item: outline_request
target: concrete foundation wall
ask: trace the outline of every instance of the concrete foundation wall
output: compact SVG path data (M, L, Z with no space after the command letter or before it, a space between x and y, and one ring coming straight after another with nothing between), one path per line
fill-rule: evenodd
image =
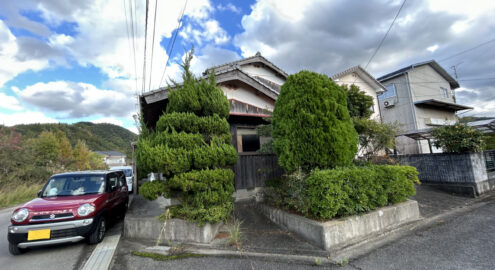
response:
M165 212L165 208L178 204L178 201L174 199L167 199L160 197L153 201L149 201L139 196L135 196L124 221L124 236L128 238L152 241L157 241L165 221L159 221L158 217ZM171 241L201 243L209 243L217 234L222 222L214 224L207 223L200 228L197 223L190 223L184 220L178 219L168 219L166 226L161 239L164 241Z
M358 216L352 216L326 222L320 222L312 220L261 204L258 205L260 209L270 220L296 234L313 244L326 250L330 250L352 244L363 240L373 235L399 226L406 223L419 219L419 209L416 201L408 200L408 201L395 205L381 208L377 210Z
M208 223L201 227L200 227L195 223L190 223L184 220L178 219L171 219L167 221L161 240L166 241L171 241L201 243L210 243L216 235L222 223L210 224ZM124 236L128 238L139 239L153 241L157 241L165 221L159 221L157 217L131 217L127 216L124 223Z

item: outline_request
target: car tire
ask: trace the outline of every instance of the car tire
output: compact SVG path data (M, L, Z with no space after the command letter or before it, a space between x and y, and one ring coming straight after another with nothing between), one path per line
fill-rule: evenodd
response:
M9 244L9 252L13 255L19 255L25 252L25 249L24 249L17 247L17 245L10 243Z
M95 229L89 236L88 240L89 244L95 244L100 243L103 239L105 235L106 229L106 222L105 217L102 216L98 221L98 223Z

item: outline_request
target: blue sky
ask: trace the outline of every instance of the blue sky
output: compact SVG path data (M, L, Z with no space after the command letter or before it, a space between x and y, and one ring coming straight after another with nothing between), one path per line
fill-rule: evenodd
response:
M143 77L145 0L93 0L72 2L61 0L19 0L2 2L0 10L0 118L0 124L9 125L38 122L58 122L71 123L79 121L109 122L137 131L132 116L137 113L136 95L142 92ZM359 64L364 66L388 28L402 1L392 0L355 1L333 0L290 1L274 0L230 1L188 0L182 25L172 52L165 51L176 30L178 19L185 2L158 0L154 50L151 58L155 1L150 1L148 27L145 83L147 91L166 85L166 78L178 79L180 75L179 64L186 50L195 47L195 58L191 69L198 74L211 66L254 55L257 51L289 73L307 69L330 75ZM489 1L474 0L467 4L462 1L425 0L421 1L408 1L380 50L367 69L376 77L413 63L435 59L449 72L453 73L451 66L456 65L461 86L457 92L458 102L477 107L470 115L495 116L495 79L495 62L486 60L495 58L495 41L469 51L464 51L495 38L495 5ZM131 36L130 6L135 7L135 39ZM164 74L166 60L170 53L171 59Z

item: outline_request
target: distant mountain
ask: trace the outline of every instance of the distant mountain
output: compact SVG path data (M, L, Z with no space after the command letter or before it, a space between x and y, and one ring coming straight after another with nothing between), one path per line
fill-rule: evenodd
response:
M469 116L459 117L459 122L462 123L472 122L482 120L495 119L495 117L481 117Z
M137 135L133 133L125 128L116 125L104 123L98 124L87 122L80 122L72 124L36 124L20 125L14 126L15 131L21 133L25 139L37 137L42 131L49 131L56 132L59 130L65 133L67 137L73 146L76 144L79 139L85 141L89 149L93 151L97 151L114 150L126 153L129 158L132 154L131 143L137 140Z

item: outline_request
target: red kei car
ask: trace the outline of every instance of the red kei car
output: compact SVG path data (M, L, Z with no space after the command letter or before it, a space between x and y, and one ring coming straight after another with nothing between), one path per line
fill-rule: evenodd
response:
M9 252L14 255L18 255L30 247L80 241L86 238L91 245L101 242L104 237L108 219L118 216L123 217L127 209L129 198L125 174L121 171L81 171L53 175L49 179L42 190L38 194L38 198L34 199L20 207L14 210L8 230Z

